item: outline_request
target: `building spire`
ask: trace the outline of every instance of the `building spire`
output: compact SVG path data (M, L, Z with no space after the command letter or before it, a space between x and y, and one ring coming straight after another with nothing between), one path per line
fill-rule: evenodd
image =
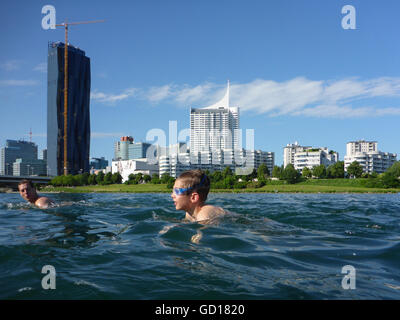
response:
M230 93L230 82L228 78L227 85L227 91L226 95L227 97L227 106L229 109L230 104L229 106L230 99L229 101L230 95L229 97Z
M214 104L205 108L206 109L215 109L221 107L225 108L229 108L229 101L230 87L230 83L228 79L227 86L227 90L224 96L221 100Z

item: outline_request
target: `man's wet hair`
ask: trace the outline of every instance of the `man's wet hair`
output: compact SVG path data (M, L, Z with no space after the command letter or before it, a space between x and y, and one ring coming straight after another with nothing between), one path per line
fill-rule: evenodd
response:
M21 180L18 184L18 188L20 185L27 184L32 188L34 188L34 185L33 184L30 180L25 179Z
M186 193L189 194L195 191L198 193L201 201L204 202L206 201L210 188L210 180L204 172L200 170L191 170L184 172L177 178L182 184L184 188L190 188L192 189Z

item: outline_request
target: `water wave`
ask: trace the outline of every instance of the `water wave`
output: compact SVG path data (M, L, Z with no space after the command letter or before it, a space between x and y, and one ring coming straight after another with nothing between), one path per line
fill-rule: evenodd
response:
M57 272L57 289L52 297L64 299L106 299L110 298L137 299L393 299L399 298L400 278L397 273L400 268L400 198L396 195L272 194L211 194L208 201L232 212L213 224L207 225L183 221L184 213L175 210L168 194L55 194L51 196L58 205L53 208L42 210L25 203L15 194L0 194L0 260L1 284L0 299L25 298L49 298L40 286L42 265L53 265ZM345 290L341 287L342 269L346 265L353 265L357 271L357 291Z

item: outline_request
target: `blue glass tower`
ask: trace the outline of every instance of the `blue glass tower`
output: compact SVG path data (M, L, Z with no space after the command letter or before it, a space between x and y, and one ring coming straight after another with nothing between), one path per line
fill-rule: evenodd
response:
M68 48L68 85L67 134L68 138L67 143L67 150L68 172L71 174L76 174L84 172L89 172L90 136L90 87L91 83L90 66L90 58L86 57L84 51L69 45ZM58 42L54 43L49 43L48 52L48 82L47 105L47 156L49 176L62 175L64 167L64 43Z

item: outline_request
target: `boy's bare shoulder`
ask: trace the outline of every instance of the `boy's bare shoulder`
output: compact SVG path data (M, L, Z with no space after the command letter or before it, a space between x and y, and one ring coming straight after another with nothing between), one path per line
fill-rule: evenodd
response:
M223 209L222 208L210 205L207 205L203 206L200 212L197 217L198 222L199 221L211 219L225 215L227 212Z
M45 197L40 197L37 201L36 199L35 205L41 209L46 209L50 206L54 204L49 198Z

